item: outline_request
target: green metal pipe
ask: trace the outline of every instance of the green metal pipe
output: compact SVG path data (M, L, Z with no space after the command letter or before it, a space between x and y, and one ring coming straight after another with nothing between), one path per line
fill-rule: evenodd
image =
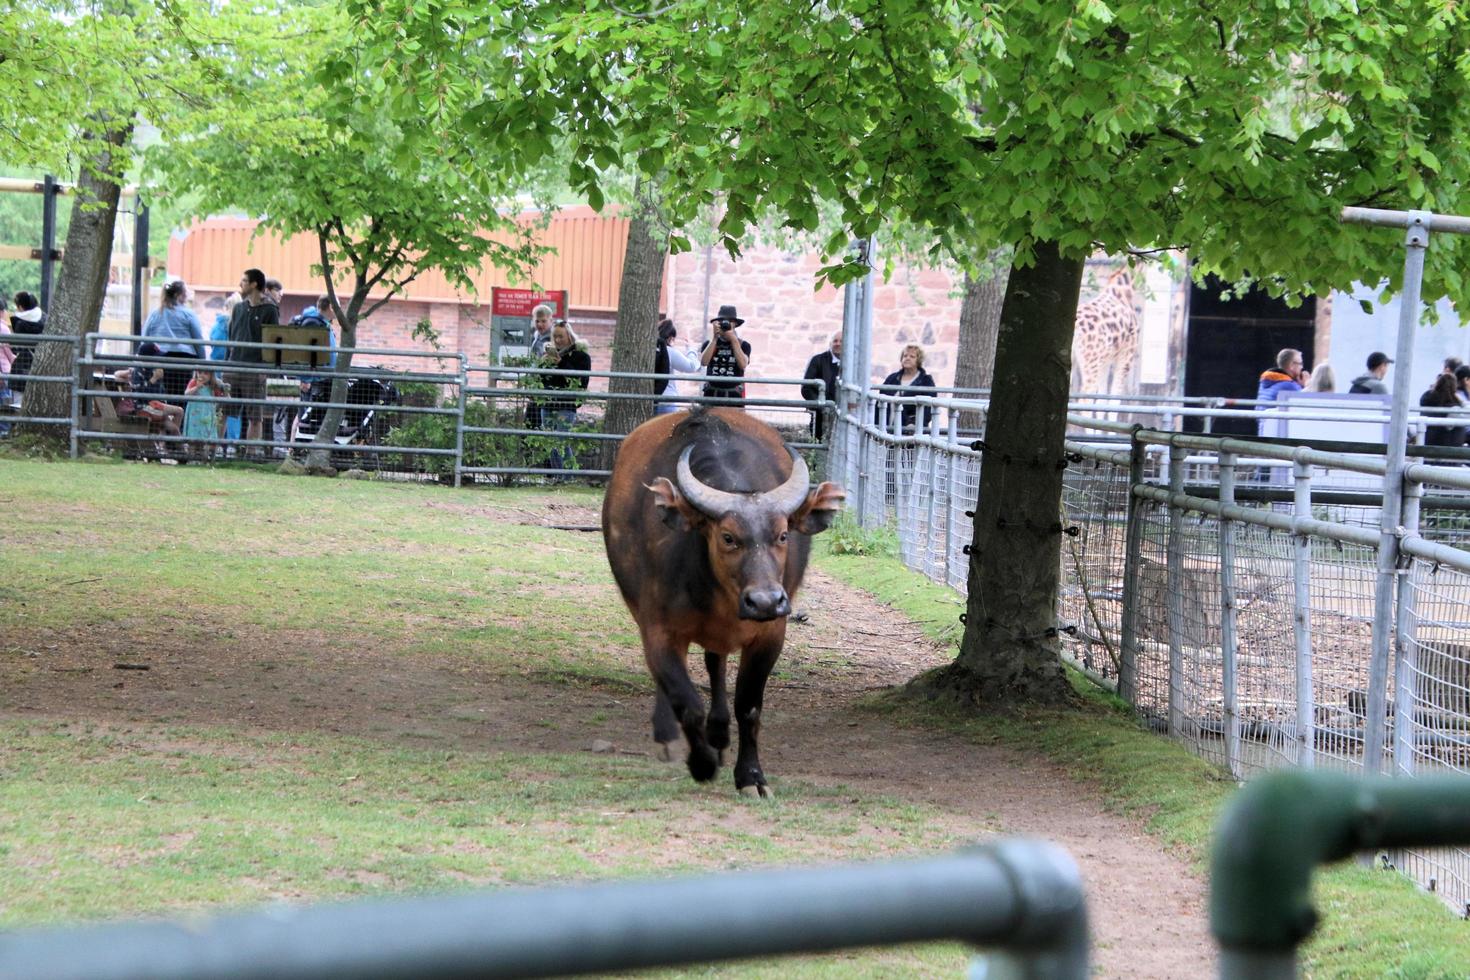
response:
M1356 852L1384 848L1470 844L1470 777L1428 777L1408 780L1383 777L1357 778L1337 773L1281 770L1254 779L1229 804L1218 822L1212 856L1210 910L1211 929L1222 949L1221 977L1294 976L1296 946L1312 932L1319 920L1310 897L1311 874L1320 865L1347 858Z

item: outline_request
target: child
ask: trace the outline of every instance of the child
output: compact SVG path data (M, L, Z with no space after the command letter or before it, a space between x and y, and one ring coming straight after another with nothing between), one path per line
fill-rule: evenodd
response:
M152 426L161 428L166 436L179 436L184 413L179 407L149 396L161 396L165 394L163 379L165 369L161 366L138 366L116 372L117 380L136 394L134 416L148 420ZM142 345L137 352L142 357L158 358L162 355L156 345L150 342ZM167 448L161 443L154 443L154 452L161 457L167 454Z
M194 442L189 443L191 455L198 459L208 459L213 453L212 441L218 436L219 426L217 406L214 398L227 397L228 387L210 370L195 370L184 394L191 396L202 396L201 400L189 401L186 406L183 425L183 435Z

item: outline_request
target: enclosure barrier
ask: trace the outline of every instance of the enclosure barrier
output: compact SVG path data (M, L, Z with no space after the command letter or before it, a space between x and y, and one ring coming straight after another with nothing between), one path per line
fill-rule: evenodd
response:
M829 416L833 406L826 400L820 379L772 378L743 378L748 396L738 400L680 393L659 395L649 393L608 390L615 379L650 383L661 379L683 384L703 383L704 375L612 371L575 371L516 365L468 364L465 392L467 404L479 403L488 407L490 424L478 423L462 412L458 441L465 448L459 472L463 476L530 476L604 479L612 473L596 459L582 459L579 452L601 443L622 442L623 434L599 431L600 416L609 402L632 400L677 406L740 407L775 424L786 423L787 444L801 452L825 453L827 444L802 437L814 412ZM548 379L571 378L584 387L547 388ZM763 388L774 388L775 397L751 394ZM805 389L815 389L817 397L809 401L801 396ZM558 414L555 406L574 406ZM476 452L478 446L495 451Z
M317 980L416 977L518 978L581 974L938 940L1001 948L988 962L988 978L1082 980L1088 976L1089 944L1084 895L1077 868L1067 852L1048 842L1017 839L990 843L940 859L803 870L769 871L635 883L617 883L307 907L281 907L204 922L133 923L0 934L0 978L8 980Z
M0 434L7 433L12 425L72 426L73 413L63 416L45 416L34 407L25 405L24 394L30 385L40 383L57 383L65 386L70 404L75 401L74 374L58 375L38 374L36 360L43 350L58 346L71 347L73 362L79 347L79 338L38 334L23 334L7 333L0 336L0 344L5 344L18 354L23 351L30 353L32 358L30 370L23 374L15 373L0 376L0 386L4 386L4 395L0 399Z
M233 342L231 348L261 350L266 358L281 357L283 364L138 355L137 348L155 338L94 332L85 336L74 376L73 452L84 443L122 446L126 455L144 458L171 458L183 462L217 458L277 460L321 450L337 468L423 470L425 458L444 458L449 472L457 456L454 444L395 443L386 436L416 417L458 417L463 374L462 355L412 350L333 347L330 353L374 359L372 364L357 363L342 369L291 362L291 354L327 354L321 346ZM202 396L179 393L148 394L141 397L183 407L195 402L214 402L222 415L238 414L248 405L262 414L261 438L249 439L243 426L238 436L221 435L204 443L119 411L127 402L139 400L139 394L113 380L114 373L135 367L185 373L195 370L262 377L265 397ZM303 418L321 418L332 408L344 409L344 421L331 441L313 442L311 433L291 430ZM422 385L433 393L430 404L405 404L397 392L407 385ZM298 379L319 378L324 389L314 397L301 393ZM347 385L345 402L332 401L330 383L340 379Z
M1211 863L1210 914L1211 930L1221 948L1220 975L1224 980L1284 980L1297 977L1296 948L1317 925L1318 917L1311 903L1311 876L1319 865L1347 858L1356 852L1423 846L1470 845L1470 778L1441 777L1410 781L1376 777L1364 779L1298 770L1273 773L1253 781L1230 801L1217 823Z
M1286 764L1370 774L1384 768L1403 776L1470 771L1470 469L1465 451L1416 446L1403 470L1402 515L1391 536L1396 556L1387 617L1379 616L1382 485L1388 466L1383 445L1335 442L1319 444L1188 434L1078 412L1071 416L1062 504L1061 574L1056 621L1065 660L1124 698L1143 721L1242 779ZM833 449L853 514L867 527L894 525L902 559L913 569L965 593L982 455L956 430L955 417L985 403L966 399L904 398L867 394L867 410L840 416ZM1462 914L1470 901L1470 849L1395 850L1388 860ZM927 424L899 425L904 405L933 407ZM1374 640L1392 651L1386 666L1375 670ZM1145 419L1178 405L1135 406Z

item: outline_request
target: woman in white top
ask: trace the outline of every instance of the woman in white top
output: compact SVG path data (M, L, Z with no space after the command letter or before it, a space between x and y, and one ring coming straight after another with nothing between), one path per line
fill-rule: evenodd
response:
M684 351L678 350L673 344L677 337L677 331L672 319L664 319L659 323L653 373L662 374L678 373L702 374L701 366L697 358ZM670 379L666 381L654 380L655 394L667 399L679 394L676 380ZM667 414L682 410L685 406L681 403L670 400L656 402L654 410L655 415Z

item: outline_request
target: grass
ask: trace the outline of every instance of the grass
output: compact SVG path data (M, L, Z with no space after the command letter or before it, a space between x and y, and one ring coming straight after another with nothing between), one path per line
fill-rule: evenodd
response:
M1149 833L1185 853L1200 872L1205 873L1214 822L1236 785L1224 772L1188 752L1183 746L1150 733L1135 721L1126 705L1068 669L1082 704L1076 711L1024 711L1009 715L976 717L895 698L875 697L871 709L909 726L940 726L982 741L1041 751L1068 768L1078 780L1098 786L1111 808L1140 817ZM1322 924L1301 950L1304 972L1323 977L1463 978L1470 968L1470 926L1452 916L1442 903L1400 875L1343 864L1320 871L1313 885ZM922 578L889 554L858 558L817 548L818 566L894 607L924 626L934 640L958 647L952 623L957 613L954 593Z
M250 651L240 662L261 682L312 669L319 659L373 664L466 666L531 691L589 691L645 706L648 690L631 624L611 585L598 538L505 522L545 511L543 491L462 491L386 483L303 480L237 470L8 461L0 494L11 522L0 549L8 573L0 591L0 683L8 692L0 728L0 927L243 907L280 899L310 900L869 859L949 851L971 839L976 826L948 812L846 786L817 786L777 775L774 805L749 805L733 795L728 780L698 787L680 767L626 755L474 749L435 736L431 718L345 736L302 722L288 731L195 722L187 709L99 721L83 706L36 716L23 708L58 645L102 672L114 658L103 640L120 639L135 659L146 659L157 637L202 658L225 646ZM958 944L936 944L683 971L676 976L953 976L969 955ZM552 712L544 725L586 730L597 722ZM559 488L556 501L596 506L595 493ZM315 709L309 689L298 699L304 715Z
M610 586L599 539L505 522L544 511L545 493L535 490L459 491L406 484L312 480L198 467L117 466L6 460L0 494L9 522L0 543L0 681L8 695L0 730L0 926L238 906L279 898L314 899L882 857L951 849L975 829L930 806L784 779L773 807L733 801L726 783L696 787L681 770L626 756L459 749L416 737L341 736L304 725L288 734L141 715L134 722L97 723L81 705L67 719L21 715L9 709L53 644L117 637L139 647L163 628L206 657L215 643L246 645L278 672L304 670L323 657L473 665L509 682L645 696L631 624ZM1081 710L964 719L880 700L871 709L907 726L942 725L971 737L1044 752L1099 788L1113 807L1137 815L1149 831L1202 866L1212 821L1234 785L1184 750L1139 728L1117 702L1074 679L1085 703ZM1318 876L1323 926L1304 954L1319 976L1461 977L1470 958L1470 930L1399 876L1340 867ZM818 553L821 568L879 596L951 646L958 641L958 598L885 557L880 540L863 555ZM687 971L677 976L954 976L964 967L964 950L939 944ZM593 491L562 487L556 500L596 507ZM550 716L547 725L588 723Z

